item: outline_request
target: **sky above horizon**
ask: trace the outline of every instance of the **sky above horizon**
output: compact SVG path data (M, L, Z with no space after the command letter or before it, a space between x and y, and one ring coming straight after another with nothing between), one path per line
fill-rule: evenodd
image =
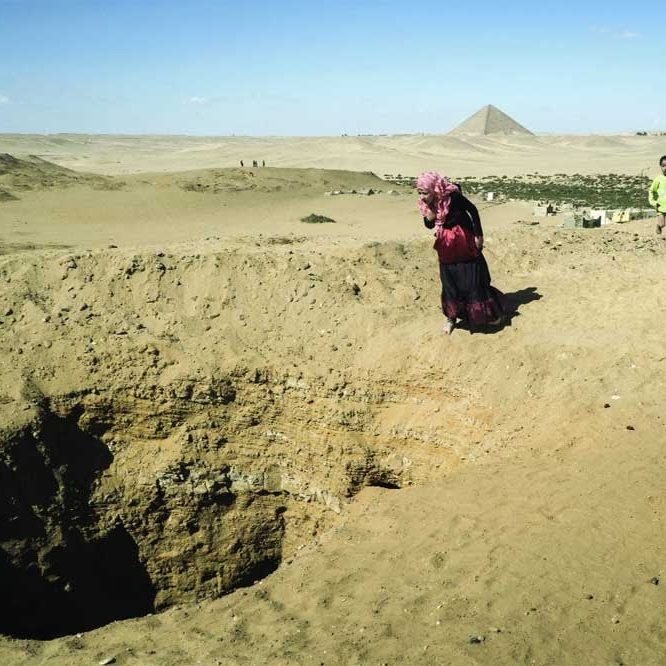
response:
M592 0L567 7L563 3L491 2L484 0L468 3L373 1L362 3L345 0L310 2L297 0L240 2L223 0L0 0L0 133L77 133L290 136L357 134L445 133L487 104L493 104L535 133L609 133L666 131L666 5L651 2L637 9L631 3Z

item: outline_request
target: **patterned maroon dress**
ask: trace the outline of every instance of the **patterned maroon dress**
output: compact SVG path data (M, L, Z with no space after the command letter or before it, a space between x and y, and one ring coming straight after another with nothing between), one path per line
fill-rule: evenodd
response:
M441 303L443 312L448 319L462 319L475 328L501 319L505 313L503 294L491 285L491 278L487 264L482 252L476 246L475 237L483 235L479 214L475 205L461 193L455 192L451 195L449 211L443 224L437 225L424 218L424 223L427 228L436 230L434 247L438 254L442 287Z

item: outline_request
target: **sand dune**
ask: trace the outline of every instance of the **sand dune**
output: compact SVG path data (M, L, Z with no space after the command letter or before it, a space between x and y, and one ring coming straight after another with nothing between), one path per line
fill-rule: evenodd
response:
M308 167L416 175L421 169L434 168L453 176L532 173L617 173L638 174L645 171L652 172L659 156L664 153L664 137L616 136L512 136L459 138L443 135L356 136L303 138L99 136L75 135L42 136L28 135L0 135L0 151L18 155L34 154L67 167L112 175L151 171L181 171L196 168L236 167L242 159L248 166L254 159L266 161L269 166L291 168Z

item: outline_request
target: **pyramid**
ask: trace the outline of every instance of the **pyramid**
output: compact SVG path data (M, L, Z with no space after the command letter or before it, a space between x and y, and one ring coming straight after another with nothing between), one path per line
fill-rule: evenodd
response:
M517 134L533 135L534 134L518 123L506 114L496 107L492 105L486 105L448 133L453 136L464 135Z

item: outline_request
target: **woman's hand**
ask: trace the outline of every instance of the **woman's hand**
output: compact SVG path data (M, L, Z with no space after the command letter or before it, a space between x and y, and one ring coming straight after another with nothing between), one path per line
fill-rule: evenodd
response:
M436 219L436 214L434 210L430 207L429 206L425 214L426 219L430 222L434 222Z
M484 241L483 236L475 236L475 238L474 238L476 246L479 251L483 251Z

